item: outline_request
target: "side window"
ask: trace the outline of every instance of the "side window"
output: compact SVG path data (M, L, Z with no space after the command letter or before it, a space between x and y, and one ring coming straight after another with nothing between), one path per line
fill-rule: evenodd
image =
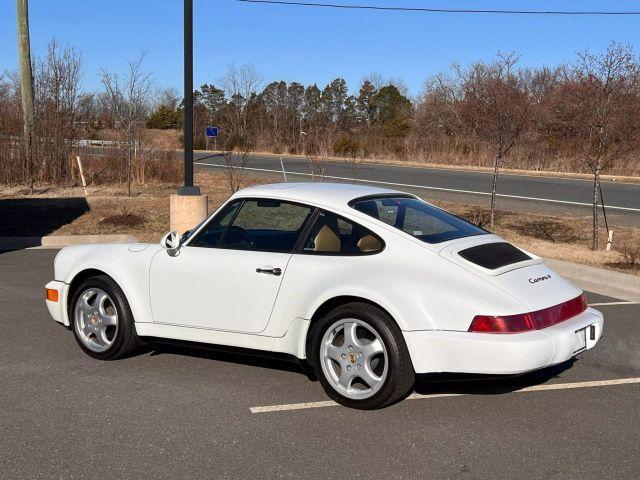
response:
M367 229L355 223L338 216L330 212L321 211L311 229L302 250L307 253L343 255L358 255L376 253L382 250L384 245L380 238Z
M189 246L202 247L216 247L219 243L223 233L230 223L242 202L239 200L228 205L206 225L190 243Z
M238 213L235 217L231 225L227 228L221 243L222 248L282 252L292 252L305 225L312 212L312 208L282 201L265 199L263 200L248 200L244 201Z

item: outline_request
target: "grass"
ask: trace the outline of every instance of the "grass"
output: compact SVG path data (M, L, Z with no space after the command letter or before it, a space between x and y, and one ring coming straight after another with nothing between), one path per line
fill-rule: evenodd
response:
M141 241L156 242L169 228L169 195L176 192L177 185L162 183L152 183L134 188L134 196L126 197L126 186L101 185L89 187L86 200L81 187L41 188L31 197L24 187L0 187L0 206L4 200L17 200L25 202L50 202L36 208L0 208L0 236L16 236L81 234L106 234L121 233L134 235ZM640 235L640 229L617 228L613 252L589 250L590 224L585 220L498 211L496 221L495 232L509 241L540 256L586 264L640 275L640 256L637 252ZM209 213L213 211L229 197L230 193L226 177L220 172L196 172L196 182L209 199ZM488 209L482 206L433 201L437 205L486 228L488 221ZM63 215L56 211L55 207L66 201L75 201L81 206L70 210L65 205ZM262 179L248 178L246 184L265 183ZM606 237L603 231L600 238L601 245L605 245Z

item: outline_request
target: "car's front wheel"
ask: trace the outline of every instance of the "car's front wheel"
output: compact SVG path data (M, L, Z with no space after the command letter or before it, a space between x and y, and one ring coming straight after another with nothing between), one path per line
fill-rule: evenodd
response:
M415 376L407 348L399 328L387 314L374 306L364 303L355 302L338 307L313 324L311 332L313 351L313 361L316 373L325 391L334 401L349 407L363 409L371 409L380 408L392 404L407 395L413 387Z
M135 348L137 341L132 314L128 303L124 294L115 281L106 275L101 275L86 279L75 291L70 304L70 315L73 321L73 329L76 340L84 352L94 358L105 360L120 358L130 353Z

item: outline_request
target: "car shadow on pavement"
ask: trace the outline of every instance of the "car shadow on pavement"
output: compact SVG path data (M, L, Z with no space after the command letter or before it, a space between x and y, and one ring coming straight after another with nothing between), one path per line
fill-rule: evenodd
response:
M222 346L211 346L204 344L193 344L188 342L170 341L160 341L152 343L138 350L136 354L149 353L153 356L166 354L187 356L243 365L291 372L305 375L310 381L318 381L315 373L311 367L305 362L298 360L295 356L270 352L232 347Z
M423 395L449 393L459 394L492 395L502 394L545 383L561 374L572 367L576 360L572 359L566 362L529 373L518 375L479 375L457 374L442 374L422 375L417 378L415 392Z

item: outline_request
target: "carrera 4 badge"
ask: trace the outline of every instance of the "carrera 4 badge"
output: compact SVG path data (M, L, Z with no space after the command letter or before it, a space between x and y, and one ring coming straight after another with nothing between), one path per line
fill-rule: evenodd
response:
M552 275L548 274L547 275L535 278L530 278L528 279L529 283L533 284L550 279Z

